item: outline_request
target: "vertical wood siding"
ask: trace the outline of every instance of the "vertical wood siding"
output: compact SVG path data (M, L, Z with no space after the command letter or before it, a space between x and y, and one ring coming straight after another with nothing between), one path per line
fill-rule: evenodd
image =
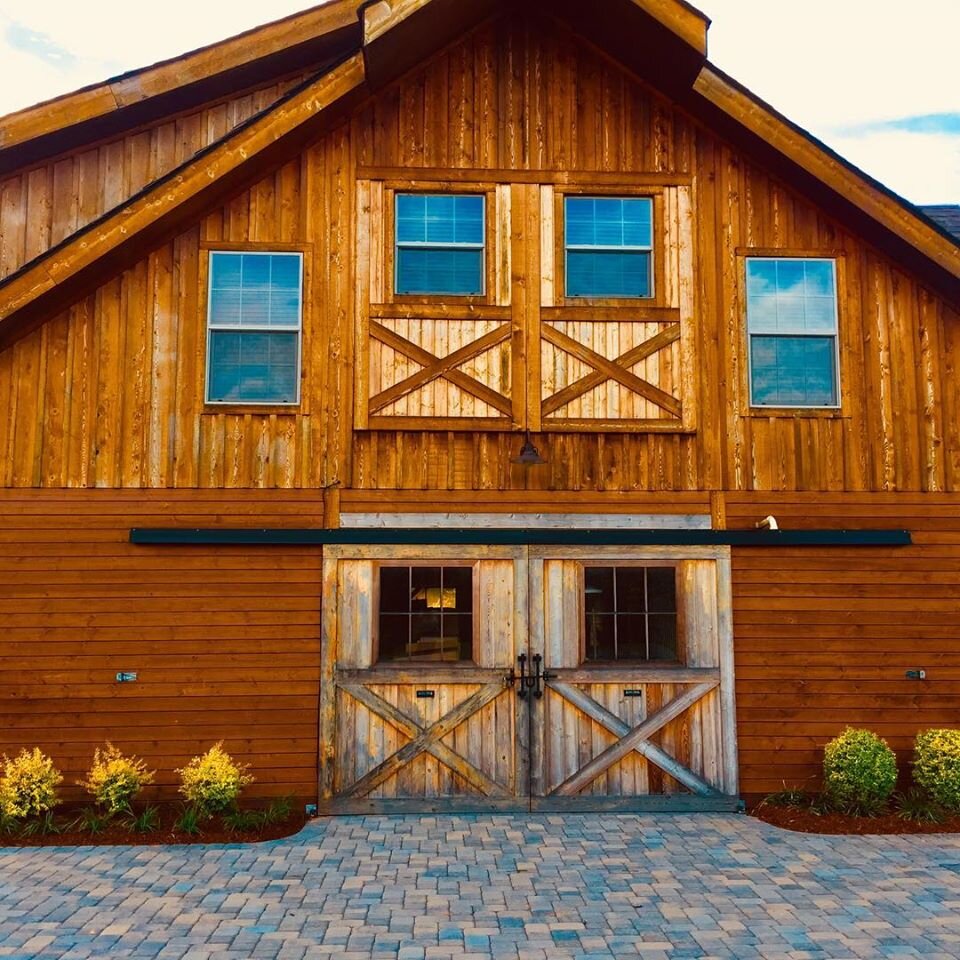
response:
M213 105L94 146L77 153L60 156L30 170L0 179L0 280L179 165L275 101L304 78L297 76Z
M960 346L960 314L872 248L553 21L516 17L483 26L359 108L352 120L0 356L0 486L309 488L338 481L348 488L427 490L875 491L950 492L960 489L960 423L956 369ZM427 175L431 169L474 170L488 182L509 183L511 171L571 174L690 184L693 251L686 292L695 330L695 364L684 370L697 408L696 431L681 434L557 432L535 437L548 464L528 470L510 465L519 443L511 433L463 429L448 432L354 431L355 379L363 370L355 317L356 184L377 170L398 167ZM210 245L289 244L305 251L307 284L302 405L295 411L205 407L203 397L205 349L204 260ZM839 264L843 409L839 411L774 415L748 408L741 261L747 249L836 256ZM51 170L23 174L23 183L2 189L0 244L10 265L62 235L77 221L111 204L159 168L154 146L172 158L196 147L254 108L253 98L217 107L64 161L81 199L48 202L57 226L38 214L27 240L25 191L53 199L59 183ZM514 290L544 281L528 273L541 258L513 259ZM406 398L392 412L422 411L423 399ZM530 352L512 358L531 375L537 371ZM523 204L532 224L544 215L540 204ZM431 320L434 338L447 335Z

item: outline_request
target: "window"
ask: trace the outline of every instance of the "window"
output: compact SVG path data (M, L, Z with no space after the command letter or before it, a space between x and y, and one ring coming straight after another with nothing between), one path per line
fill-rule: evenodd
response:
M216 251L209 256L207 401L211 403L291 404L299 403L302 300L302 253L231 252Z
M771 258L747 258L746 263L747 297L747 320L749 341L751 405L757 406L794 407L835 407L839 406L836 273L834 261L829 259Z
M677 613L675 568L671 567L588 567L584 568L585 656L586 661L677 661Z
M648 298L652 296L652 234L653 204L651 198L628 198L567 196L565 200L565 272L566 296L576 298Z
M380 571L379 620L379 662L398 661L470 661L473 655L473 615L472 567L454 567L382 566Z
M485 200L484 195L424 194L396 194L396 229L395 292L399 294L479 296L484 294Z

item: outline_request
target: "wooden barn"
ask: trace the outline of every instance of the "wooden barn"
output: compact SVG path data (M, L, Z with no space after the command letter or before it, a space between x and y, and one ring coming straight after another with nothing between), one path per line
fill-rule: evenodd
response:
M175 797L177 767L218 740L253 767L253 797L291 795L324 811L520 809L731 809L739 798L816 782L823 743L851 723L886 736L905 765L917 730L960 723L960 247L948 230L838 157L706 60L707 18L681 0L334 0L285 20L0 119L0 753L40 745L74 782L106 739L157 767L156 797Z

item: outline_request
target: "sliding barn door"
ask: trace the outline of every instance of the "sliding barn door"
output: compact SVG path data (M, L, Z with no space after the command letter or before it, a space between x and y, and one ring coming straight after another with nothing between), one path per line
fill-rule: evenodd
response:
M674 552L590 551L567 548L560 555L530 549L531 649L542 657L545 689L534 714L531 803L535 809L627 809L725 806L737 791L736 749L733 710L733 672L729 615L728 562L725 558L677 559Z
M525 804L528 791L528 716L506 679L527 643L526 567L522 550L472 548L392 548L328 549L324 563L323 678L321 696L320 810L345 812L513 809Z

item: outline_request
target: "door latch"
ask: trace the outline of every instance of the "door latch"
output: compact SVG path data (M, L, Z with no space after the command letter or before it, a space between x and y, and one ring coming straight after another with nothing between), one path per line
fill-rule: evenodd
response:
M550 680L555 679L556 675L542 669L543 656L537 653L532 657L533 671L528 674L527 665L527 655L523 653L518 656L519 676L513 669L505 678L505 683L510 686L518 685L518 696L524 700L531 690L535 698L543 698L543 683Z

